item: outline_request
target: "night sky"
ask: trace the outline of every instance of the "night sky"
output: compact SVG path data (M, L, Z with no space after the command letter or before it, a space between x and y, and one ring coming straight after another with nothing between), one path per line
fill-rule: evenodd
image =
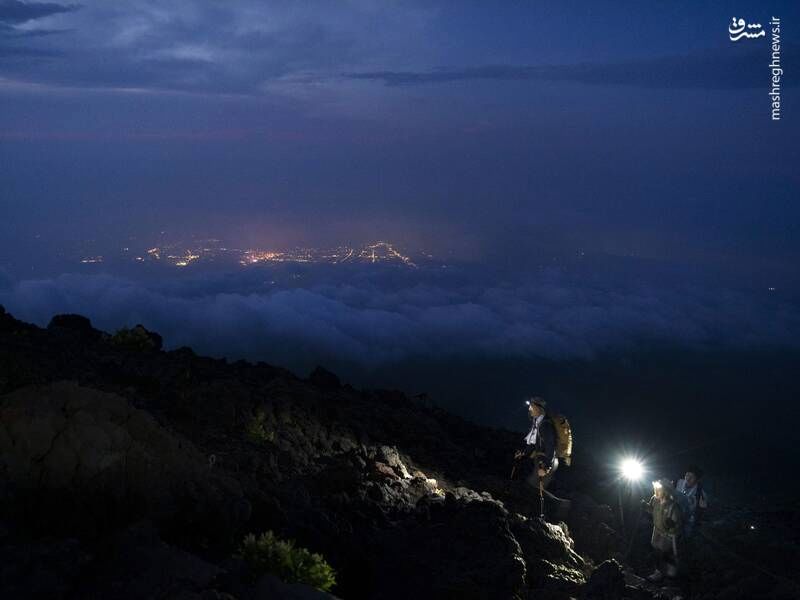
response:
M320 362L340 367L355 380L424 389L431 386L464 400L462 386L434 385L437 364L491 362L493 371L468 402L472 416L505 423L487 389L503 376L506 407L532 386L529 361L597 360L665 347L705 352L797 352L800 338L800 258L799 61L800 4L793 2L378 2L320 2L87 0L71 3L0 0L0 302L16 316L45 325L54 312L82 312L108 331L140 322L163 333L168 348L188 344L213 355L267 360L303 371ZM211 236L244 247L334 246L388 240L414 257L428 252L439 266L409 272L375 266L207 272L201 266L147 277L112 265L79 265L80 251L110 256L124 246ZM767 25L773 15L782 22L782 119L770 120L768 39L728 40L732 16ZM552 384L566 402L578 392Z

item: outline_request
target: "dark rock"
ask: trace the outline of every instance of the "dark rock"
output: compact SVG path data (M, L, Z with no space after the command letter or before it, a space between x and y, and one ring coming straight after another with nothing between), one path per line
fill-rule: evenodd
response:
M551 524L541 519L528 519L517 516L511 520L511 529L522 550L522 555L528 565L528 583L532 588L574 595L585 582L584 572L587 568L585 562L572 548L572 542L561 526Z
M153 331L149 330L142 325L138 323L133 329L142 329L151 341L155 350L161 350L163 347L163 339L161 335Z
M598 563L612 557L621 548L621 538L613 527L614 517L610 507L596 502L589 496L585 494L575 494L571 500L571 504L567 522L573 534L577 550Z
M210 590L205 590L199 594L199 600L238 600L230 594L213 589L208 589Z
M380 558L372 566L380 592L376 596L386 598L431 597L458 598L511 598L525 591L525 562L519 551L519 546L509 528L507 511L498 503L452 496L450 501L439 504L437 510L431 512L431 522L405 521L402 527L382 538L381 549L373 559ZM402 586L397 586L397 581L404 581Z
M44 539L33 542L0 546L0 592L3 598L37 598L55 600L67 597L73 589L82 569L91 561L91 556L76 539Z
M330 391L337 390L341 387L341 382L338 376L318 365L309 376L309 381L313 384L321 389Z
M265 575L260 578L256 585L252 596L252 600L334 600L336 597L330 594L316 589L310 586L298 583L291 584L282 582L276 577L272 575Z
M250 507L242 498L235 481L210 471L206 457L189 442L165 430L147 412L133 408L124 398L82 387L70 382L61 382L46 386L26 387L4 397L0 405L0 470L13 480L19 498L36 498L24 504L25 513L38 508L46 513L36 520L39 527L63 523L83 531L145 516L162 521L169 520L176 532L180 523L197 525L203 523L222 534L226 530L237 531L249 515Z
M615 560L611 559L603 562L593 571L585 588L583 597L587 600L621 600L626 594L626 588L625 577L621 565Z
M53 316L47 327L50 331L70 331L90 338L97 339L101 337L102 333L93 327L89 319L81 315L73 314L62 314Z
M119 600L138 600L142 598L176 598L182 595L197 594L209 586L213 580L220 572L219 568L193 555L168 545L159 539L156 529L150 523L139 523L120 535L111 544L104 557L93 565L93 572L87 581L81 585L80 597L89 600L111 598Z
M649 590L644 587L627 585L625 587L625 598L629 598L631 600L653 600L655 597L653 593Z

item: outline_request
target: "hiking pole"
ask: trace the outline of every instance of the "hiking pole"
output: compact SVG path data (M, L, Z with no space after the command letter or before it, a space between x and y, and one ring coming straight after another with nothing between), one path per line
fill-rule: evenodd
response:
M519 459L515 457L513 462L511 472L507 483L505 492L508 494L511 492L511 485L515 475Z
M538 485L539 489L540 507L540 518L544 518L544 506L543 483L543 479L540 475L538 479L540 484Z

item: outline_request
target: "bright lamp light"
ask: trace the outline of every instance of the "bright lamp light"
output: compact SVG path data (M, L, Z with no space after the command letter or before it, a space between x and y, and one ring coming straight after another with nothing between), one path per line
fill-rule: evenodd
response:
M629 458L622 461L620 469L623 477L630 481L637 481L641 479L644 473L644 469L642 463L637 460L632 458Z

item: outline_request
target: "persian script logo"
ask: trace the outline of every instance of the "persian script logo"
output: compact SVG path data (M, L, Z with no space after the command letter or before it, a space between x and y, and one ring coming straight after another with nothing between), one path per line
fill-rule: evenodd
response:
M732 17L732 22L728 29L729 33L729 37L731 41L735 42L743 38L755 39L766 35L760 23L746 24L744 19Z

